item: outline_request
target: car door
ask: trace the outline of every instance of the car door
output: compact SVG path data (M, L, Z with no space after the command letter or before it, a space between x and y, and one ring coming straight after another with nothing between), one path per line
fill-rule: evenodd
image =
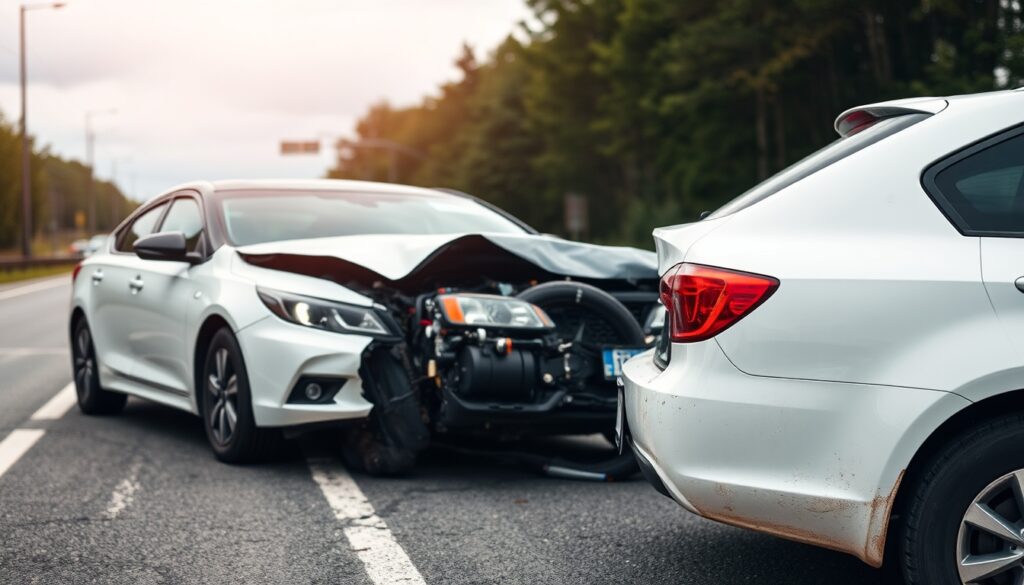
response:
M165 200L145 208L130 222L117 233L109 254L103 254L91 260L83 276L90 280L91 292L86 309L104 383L113 387L117 386L119 379L124 380L132 374L134 359L129 342L135 309L131 297L130 284L138 259L131 247L137 239L153 233L168 205Z
M1014 348L1017 362L1008 364L1002 375L1011 377L1019 386L1024 385L1024 309L1024 127L1017 127L965 149L928 170L924 177L924 184L947 216L965 236L977 237L979 241L981 266L980 271L989 298L1001 324L1006 343Z
M132 301L136 307L130 343L135 362L133 376L158 389L178 395L187 395L191 375L188 364L186 330L186 312L188 304L199 290L192 278L192 264L181 261L145 260L137 258L131 286ZM204 222L197 194L186 193L176 195L156 232L178 231L185 235L189 252L202 255L205 251Z

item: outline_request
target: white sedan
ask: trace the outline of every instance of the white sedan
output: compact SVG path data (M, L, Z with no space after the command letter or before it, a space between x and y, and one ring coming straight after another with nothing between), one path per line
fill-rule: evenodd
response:
M515 438L531 434L613 433L616 408L615 378L623 361L645 349L657 327L657 270L653 252L576 243L538 234L512 216L466 194L388 184L326 181L203 181L174 188L146 203L114 231L108 243L76 268L70 325L79 406L90 415L120 411L128 393L202 415L210 444L219 459L232 462L256 459L270 452L284 429L294 432L326 425L344 425L346 460L373 473L405 472L430 439ZM634 457L613 452L608 459L576 466L543 464L546 472L605 480L636 472Z
M894 101L855 108L840 115L834 126L842 138L747 192L699 222L655 230L668 324L656 349L629 360L624 367L624 433L650 482L686 509L709 518L852 554L879 567L887 550L911 584L1024 584L1024 211L1024 90L965 96Z

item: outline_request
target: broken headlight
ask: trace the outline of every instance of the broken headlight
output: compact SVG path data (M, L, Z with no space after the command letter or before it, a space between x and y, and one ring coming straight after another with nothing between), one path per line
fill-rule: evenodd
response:
M493 295L475 294L446 294L437 297L437 303L445 320L448 325L503 328L546 329L554 328L554 324L545 312L540 307L518 299Z
M286 321L305 326L335 332L389 337L396 335L374 308L347 304L257 287L257 293L264 304L275 314Z

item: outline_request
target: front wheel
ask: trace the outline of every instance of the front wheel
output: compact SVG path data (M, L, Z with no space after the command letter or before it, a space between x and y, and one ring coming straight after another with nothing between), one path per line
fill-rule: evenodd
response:
M228 329L221 329L212 337L203 366L200 389L200 407L208 440L217 458L226 463L239 463L257 461L270 455L280 439L280 433L275 429L261 429L256 426L252 410L252 401L249 384L242 354L236 339Z
M914 488L901 544L903 570L908 583L924 585L1016 585L1024 582L1024 448L1024 416L1015 415L984 423L953 441L931 460Z

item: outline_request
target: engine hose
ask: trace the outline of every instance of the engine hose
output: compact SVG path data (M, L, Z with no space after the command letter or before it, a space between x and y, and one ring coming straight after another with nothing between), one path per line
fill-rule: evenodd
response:
M513 451L470 449L439 442L437 446L452 452L468 456L483 457L505 463L523 465L550 477L585 481L612 482L627 479L639 472L639 467L631 451L605 460L591 463L576 462L556 457L543 456L531 453Z

